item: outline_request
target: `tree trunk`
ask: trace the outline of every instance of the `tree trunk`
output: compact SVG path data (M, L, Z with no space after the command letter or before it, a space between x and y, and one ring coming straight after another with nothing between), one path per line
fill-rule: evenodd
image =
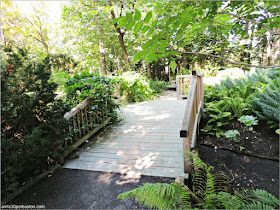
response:
M118 36L119 42L121 47L124 58L125 63L128 67L129 65L129 61L128 56L124 42L124 38L125 32L121 32L120 28L117 28L117 24L118 23L114 24L116 30L118 34ZM115 14L113 10L111 12L112 19L115 20L116 16L115 18Z
M99 72L100 75L107 75L106 62L106 58L104 45L104 41L102 39L102 31L100 27L97 27L97 31L99 36L99 51L100 55L101 69Z
M148 79L151 79L152 78L151 73L151 63L148 63L147 68L147 75Z

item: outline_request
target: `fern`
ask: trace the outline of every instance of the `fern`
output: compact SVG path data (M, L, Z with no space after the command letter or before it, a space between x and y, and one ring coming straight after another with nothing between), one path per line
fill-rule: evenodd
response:
M280 98L279 87L279 80L272 80L274 81L269 81L266 85L262 83L262 86L256 89L259 91L254 97L251 103L254 108L253 111L256 115L259 118L265 120L272 120L276 122L276 123L279 122L280 116L279 118L280 113L279 102Z
M117 199L131 198L136 199L139 203L143 204L149 208L168 209L182 209L182 207L186 208L190 208L190 198L188 194L180 184L175 182L170 183L172 184L162 183L147 183L133 190L120 194Z
M195 204L195 207L206 209L279 209L279 200L273 195L264 190L245 190L241 192L236 192L235 196L225 192L225 188L228 184L228 179L225 175L217 174L210 174L212 167L206 165L196 154L189 152L184 152L190 155L191 161L190 165L199 167L197 171L194 173L193 180L193 186L192 190L202 201L202 203ZM118 196L118 199L131 198L138 200L138 202L143 204L149 208L170 209L187 209L192 208L189 192L185 190L185 188L178 183L174 182L170 184L162 183L150 184L148 183L128 192L123 193Z

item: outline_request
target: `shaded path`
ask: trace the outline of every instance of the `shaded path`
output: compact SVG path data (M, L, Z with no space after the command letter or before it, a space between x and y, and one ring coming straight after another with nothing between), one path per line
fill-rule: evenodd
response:
M177 100L175 92L167 91L164 96L152 101L132 104L121 107L123 114L124 120L115 125L110 129L108 129L100 135L91 139L92 144L83 147L79 152L79 158L65 162L64 168L96 171L113 172L124 174L129 178L138 178L142 175L169 177L175 177L183 175L182 141L179 135L182 119L186 104L186 100Z

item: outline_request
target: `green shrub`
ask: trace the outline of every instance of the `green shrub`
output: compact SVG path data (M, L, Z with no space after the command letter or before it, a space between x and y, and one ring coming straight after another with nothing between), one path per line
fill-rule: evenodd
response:
M92 99L93 107L92 105L91 109L102 113L106 115L112 117L113 121L117 116L116 109L118 106L113 100L113 95L115 80L109 77L92 74L87 72L84 72L80 74L76 74L65 83L66 103L74 107L88 97ZM104 118L100 120L105 120Z
M122 76L118 76L113 78L120 84L119 92L121 96L123 95L126 90L128 99L127 97L128 102L137 102L149 100L154 98L153 91L151 90L150 85L147 78L143 76L138 73L132 72L125 72Z
M56 83L49 82L51 72L49 59L47 58L42 62L31 62L31 58L26 50L20 49L14 51L10 49L5 49L6 63L1 69L1 89L2 93L1 116L1 169L2 173L1 180L2 194L6 195L21 186L24 181L33 176L49 168L61 154L59 148L62 148L65 135L61 132L60 128L66 124L63 117L64 113L68 110L64 105L61 100L53 100L56 96L54 93L57 87Z
M152 91L156 94L161 94L163 93L163 89L165 89L167 87L168 83L164 81L156 80L153 80L149 81L149 82L151 90L154 90Z

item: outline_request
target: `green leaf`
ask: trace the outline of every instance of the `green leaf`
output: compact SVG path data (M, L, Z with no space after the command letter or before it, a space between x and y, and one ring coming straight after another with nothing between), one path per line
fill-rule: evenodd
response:
M144 23L148 23L152 17L152 13L150 10L150 13L149 11L144 19Z
M134 28L134 33L137 34L141 29L143 25L144 24L140 22L136 24Z
M151 27L147 26L144 26L142 29L142 30L143 35L146 31L147 33L147 30Z
M157 25L158 21L159 20L155 20L152 24L151 27L155 27Z
M153 34L154 31L153 27L152 30L151 28L147 34L147 36L149 36Z
M141 19L141 14L139 10L135 9L135 12L134 19L138 21Z
M127 24L126 29L127 31L132 29L132 28L135 24L135 20L132 20Z
M181 29L179 29L176 35L175 39L176 41L183 37L183 30Z
M113 22L113 24L115 24L119 21L120 17L118 18L116 18Z
M127 13L126 15L126 19L129 20L133 19L133 15L131 13Z
M133 62L136 62L142 58L142 56L146 53L143 51L141 51L137 53L134 57Z
M173 73L175 73L175 70L177 66L176 62L172 60L169 65L170 65L170 67Z
M121 20L119 24L118 23L117 28L120 28L124 26L124 24L125 26L128 21L127 19L122 19L124 20Z

